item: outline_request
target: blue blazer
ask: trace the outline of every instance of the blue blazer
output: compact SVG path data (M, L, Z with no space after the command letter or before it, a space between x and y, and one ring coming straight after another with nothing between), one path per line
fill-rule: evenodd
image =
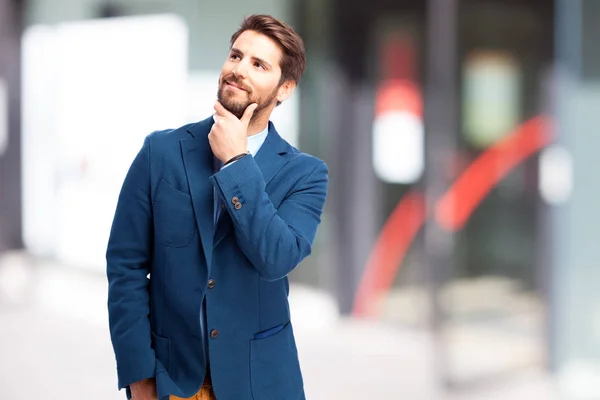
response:
M213 173L213 156L207 137L213 122L211 118L177 129L152 133L146 138L125 179L119 197L107 249L108 304L110 331L117 364L119 390L145 378L155 377L159 400L172 395L187 398L199 391L207 370L200 321L202 298L206 301L206 330L212 382L217 400L304 400L303 383L288 305L289 286L287 276L311 251L326 197L328 174L326 165L318 159L300 152L282 139L270 122L267 139L255 157L247 156L217 173ZM218 225L214 226L213 192L220 196L224 209Z

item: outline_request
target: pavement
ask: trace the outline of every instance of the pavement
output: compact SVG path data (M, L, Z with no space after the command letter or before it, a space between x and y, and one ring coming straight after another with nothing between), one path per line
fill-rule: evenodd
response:
M114 358L107 327L106 298L106 278L98 272L66 267L49 261L33 260L22 253L0 258L0 400L48 399L53 400L116 400L125 398L124 392L118 392ZM430 334L421 330L400 328L382 322L339 317L333 299L313 289L292 284L290 301L307 396L311 400L473 400L477 399L494 400L557 400L551 377L536 368L527 368L504 376L451 390L442 388L435 377L436 362L434 341Z

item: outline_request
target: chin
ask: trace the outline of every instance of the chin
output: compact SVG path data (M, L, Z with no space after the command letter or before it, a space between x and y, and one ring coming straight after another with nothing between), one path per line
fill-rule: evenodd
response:
M242 106L244 105L239 103L234 103L226 101L224 102L222 101L221 103L225 109L233 114L238 118L241 118L244 112L246 107Z

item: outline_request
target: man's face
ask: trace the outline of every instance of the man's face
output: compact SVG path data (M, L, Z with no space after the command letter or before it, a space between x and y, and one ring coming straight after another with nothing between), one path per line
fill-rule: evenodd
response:
M257 32L248 30L243 32L234 43L224 64L219 79L218 99L223 106L239 118L241 118L246 108L253 103L257 102L258 106L254 113L253 119L266 111L270 112L278 100L283 101L285 97L282 93L280 82L281 74L280 62L283 54L277 43L268 37Z

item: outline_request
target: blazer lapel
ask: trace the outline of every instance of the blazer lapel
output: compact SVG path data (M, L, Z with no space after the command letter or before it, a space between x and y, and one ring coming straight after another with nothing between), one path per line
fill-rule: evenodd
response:
M280 137L273 124L269 121L269 132L265 141L254 158L261 172L266 186L271 181L276 174L289 160L286 154L291 151L291 146ZM215 247L228 235L233 226L233 224L229 215L222 215L216 228L214 243Z
M207 137L213 122L212 117L191 126L188 130L192 137L180 141L185 168L197 225L199 231L209 273L211 268L214 231L214 218L213 187L208 178L213 174L213 155Z
M282 139L271 122L269 122L269 131L268 136L256 155L255 160L262 173L265 185L268 185L269 183L276 174L289 160L285 155L291 151L291 147L287 142Z

